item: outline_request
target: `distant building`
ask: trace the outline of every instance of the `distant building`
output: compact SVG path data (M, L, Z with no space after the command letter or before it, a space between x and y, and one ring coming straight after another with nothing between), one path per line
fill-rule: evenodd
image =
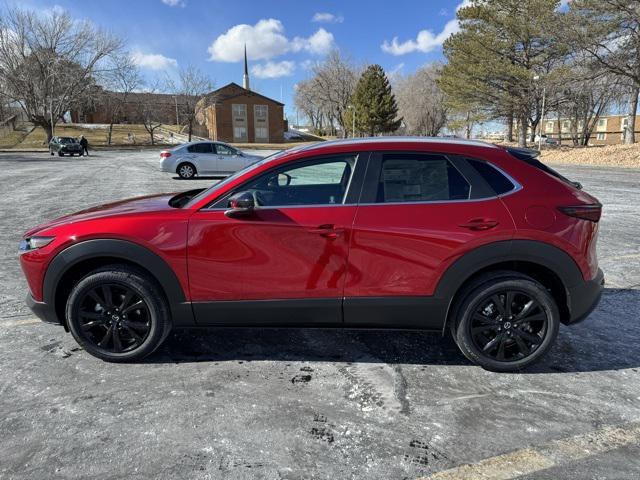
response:
M128 93L122 106L122 110L118 117L118 123L131 124L139 124L143 123L142 105L150 105L154 115L154 121L169 125L180 124L180 112L184 111L188 100L183 96L179 95L152 93ZM117 92L104 91L92 106L77 110L71 111L71 121L75 123L105 124L110 123L110 115L109 108L105 107L105 103L116 98L120 99L124 94Z
M197 120L200 125L198 132L214 140L239 143L280 143L284 141L284 132L288 129L284 117L284 104L250 90L246 51L245 47L243 87L232 82L206 95L198 104L197 109L198 113Z
M590 145L612 145L624 143L624 133L628 124L628 119L627 115L604 115L599 117L587 144ZM542 126L543 135L557 140L561 138L562 143L572 144L572 130L582 131L583 126L583 122L579 121L577 125L573 129L572 120L564 118L559 119L547 119ZM640 134L640 117L636 118L635 133L636 135Z

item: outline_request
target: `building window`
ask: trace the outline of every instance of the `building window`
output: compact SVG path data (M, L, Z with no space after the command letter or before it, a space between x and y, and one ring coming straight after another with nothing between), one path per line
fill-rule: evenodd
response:
M244 127L234 127L234 139L244 139L246 136L246 128Z
M246 105L244 104L233 104L232 106L233 116L236 117L240 117L243 122L246 116Z
M268 113L268 106L266 105L255 105L255 116L256 120L265 121L266 121Z
M602 141L606 140L606 133L597 133L596 138L597 140Z
M599 119L597 125L597 129L598 131L602 131L606 130L607 126L607 119Z
M548 121L547 123L546 121L545 132L550 133L552 133L554 129L554 122L552 121Z
M256 126L255 131L256 138L265 139L263 138L268 138L268 129L265 127L257 127Z
M628 117L626 117L622 119L621 124L621 140L624 140L625 134L625 132L628 126Z
M562 122L562 127L563 131L569 131L571 126L571 122L566 120Z

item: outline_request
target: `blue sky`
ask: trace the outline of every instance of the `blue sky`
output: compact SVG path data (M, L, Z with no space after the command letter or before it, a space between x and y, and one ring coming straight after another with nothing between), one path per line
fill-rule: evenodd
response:
M385 1L292 1L238 0L234 1L176 0L21 0L20 5L26 8L43 9L64 8L74 17L86 19L121 36L147 78L175 75L176 67L194 65L209 74L218 87L233 81L242 84L242 43L247 42L252 89L279 100L281 92L288 116L294 118L292 96L296 82L308 76L310 63L321 59L332 48L337 48L359 63L379 63L389 72L411 73L424 64L442 59L441 43L456 28L455 9L463 0Z

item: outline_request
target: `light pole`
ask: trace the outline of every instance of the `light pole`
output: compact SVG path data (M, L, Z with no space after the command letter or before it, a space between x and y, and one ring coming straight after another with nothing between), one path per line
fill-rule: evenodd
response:
M546 87L543 83L543 93L541 111L541 115L538 141L539 151L543 150L542 149L542 139L544 120L545 109L546 95ZM533 78L536 82L540 81L540 76L536 74Z
M355 108L353 105L348 105L348 109L352 111L352 138L355 138L355 117L356 113Z

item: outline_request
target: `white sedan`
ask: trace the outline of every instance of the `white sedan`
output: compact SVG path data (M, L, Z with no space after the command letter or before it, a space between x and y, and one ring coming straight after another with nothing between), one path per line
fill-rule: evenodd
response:
M249 155L221 142L203 141L197 141L183 144L169 150L164 150L160 153L161 161L161 170L165 172L177 173L182 179L190 179L198 175L229 175L262 158L254 155Z

